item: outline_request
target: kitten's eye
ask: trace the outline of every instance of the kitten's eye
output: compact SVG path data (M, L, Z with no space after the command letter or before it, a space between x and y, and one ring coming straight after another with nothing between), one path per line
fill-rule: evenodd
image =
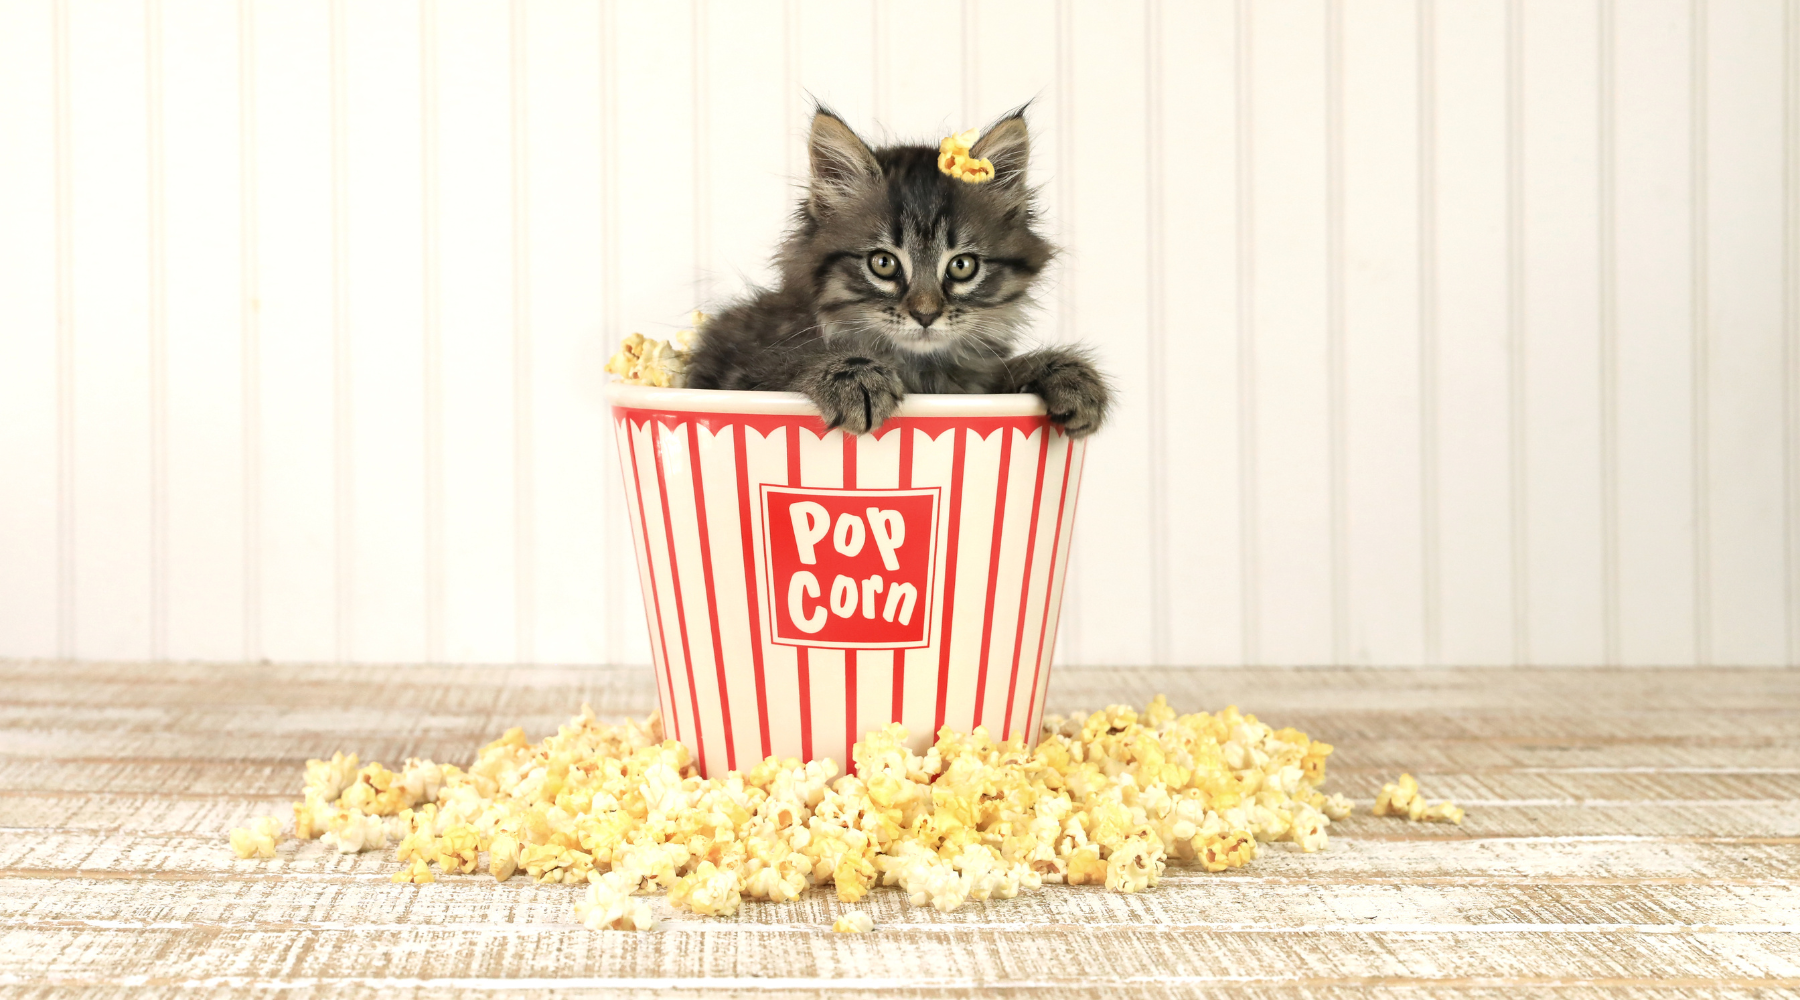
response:
M979 264L975 256L967 254L963 254L953 257L948 266L948 274L953 280L964 281L971 279L977 272Z
M877 276L884 279L891 279L899 272L899 262L893 254L886 251L877 251L869 255L868 264L871 271Z

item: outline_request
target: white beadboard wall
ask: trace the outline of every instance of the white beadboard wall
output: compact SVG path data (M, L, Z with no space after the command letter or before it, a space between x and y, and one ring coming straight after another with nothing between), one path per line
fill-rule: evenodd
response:
M1075 663L1800 664L1800 4L1790 0L1016 0L581 2L558 0L0 0L0 656L305 661L646 662L649 654L599 386L610 346L628 330L667 335L696 303L718 303L759 278L795 191L809 91L868 133L932 140L1033 98L1034 170L1066 258L1044 298L1041 338L1096 344L1124 402L1090 453L1060 655Z

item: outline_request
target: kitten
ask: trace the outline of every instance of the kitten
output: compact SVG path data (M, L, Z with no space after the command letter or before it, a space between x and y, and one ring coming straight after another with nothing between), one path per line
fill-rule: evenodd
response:
M1030 142L1022 108L997 122L971 147L971 158L992 160L995 178L976 185L939 171L936 148L905 144L872 151L838 116L821 106L814 115L809 138L811 181L791 229L776 253L779 287L757 291L710 319L688 361L687 385L698 388L799 391L815 402L828 425L860 434L880 427L907 393L1035 393L1045 400L1050 418L1078 437L1100 428L1109 408L1109 386L1081 348L1055 347L1013 355L1014 341L1026 321L1032 287L1055 250L1034 228L1039 217L1025 176Z

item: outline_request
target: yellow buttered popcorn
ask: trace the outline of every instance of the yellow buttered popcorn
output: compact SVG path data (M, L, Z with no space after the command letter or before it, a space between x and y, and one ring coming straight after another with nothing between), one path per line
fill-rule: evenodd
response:
M1429 807L1424 811L1423 820L1430 822L1446 822L1460 826L1465 816L1465 811L1451 801L1445 800Z
M489 872L497 881L505 881L517 871L520 859L520 848L515 838L508 834L502 833L493 837L489 847Z
M1200 851L1198 860L1208 871L1219 872L1247 864L1257 856L1258 848L1256 839L1248 831L1235 830L1226 834L1210 838Z
M477 870L480 840L479 833L473 825L464 823L455 825L446 830L434 845L435 859L445 874L472 873Z
M703 861L694 871L678 879L668 894L670 904L702 915L727 916L734 914L740 906L741 898L739 881L735 870L728 868L721 869L709 861Z
M356 779L359 763L358 756L353 753L346 756L341 751L334 753L330 760L312 759L307 762L305 775L306 789L318 791L325 801L335 801L345 788Z
M524 868L528 875L539 883L555 883L578 884L586 881L588 873L594 870L591 865L591 856L581 851L552 842L544 844L524 846L521 851L519 867Z
M414 858L410 865L390 876L390 881L399 884L423 884L435 882L435 876L430 869L429 864L422 858Z
M1097 845L1085 845L1070 852L1068 856L1067 883L1072 885L1091 884L1103 884L1107 879L1108 865L1100 856L1101 848Z
M1108 889L1129 893L1137 892L1156 885L1165 867L1163 859L1164 854L1160 842L1144 837L1131 837L1112 852L1107 862L1105 884Z
M971 156L971 148L980 138L979 129L972 129L946 137L940 141L939 172L968 183L983 183L994 179L994 165L986 158L978 159Z
M276 857L276 845L280 827L280 820L272 815L255 818L247 827L232 829L229 838L234 853L238 859L262 858L268 859Z
M831 926L831 931L838 933L867 933L873 930L873 919L864 911L852 911L837 919Z
M575 904L576 917L593 930L648 930L654 926L654 920L647 906L630 895L636 888L634 881L618 872L602 874L595 871L588 876L589 886L584 899Z
M670 906L704 916L730 916L748 901L789 902L827 885L849 904L886 885L942 912L1063 884L1135 893L1154 889L1168 864L1188 863L1216 873L1250 864L1267 844L1286 843L1303 852L1328 849L1330 823L1350 814L1350 800L1321 792L1332 747L1293 729L1276 729L1237 709L1180 715L1159 696L1141 711L1125 706L1047 718L1039 745L944 729L922 755L908 746L905 727L892 723L866 733L852 751L857 773L841 774L838 762L769 757L739 772L702 779L686 746L665 737L659 716L601 724L589 707L538 743L514 728L483 748L467 768L412 759L397 771L344 754L308 764L296 830L346 854L391 846L400 868L392 881L412 884L483 870L502 881L520 872L541 883L584 886L575 916L595 930L646 930L655 924L639 893L666 893ZM1462 814L1451 803L1427 806L1409 775L1385 791L1376 812L1455 822ZM233 834L234 851L267 858L279 822L271 817Z
M707 321L707 315L697 309L690 314L691 326L677 331L669 341L656 340L634 332L624 339L619 350L608 361L605 370L617 376L623 383L664 387L679 387L685 384L687 359L696 344L699 332Z
M326 830L320 838L325 844L343 854L352 854L385 848L388 842L389 826L382 815L366 813L352 807L340 809L332 814ZM352 789L359 787L352 784Z
M1410 773L1403 773L1397 782L1384 784L1372 810L1375 816L1401 816L1413 822L1444 822L1460 825L1465 815L1465 811L1448 800L1429 806L1420 792L1417 782Z

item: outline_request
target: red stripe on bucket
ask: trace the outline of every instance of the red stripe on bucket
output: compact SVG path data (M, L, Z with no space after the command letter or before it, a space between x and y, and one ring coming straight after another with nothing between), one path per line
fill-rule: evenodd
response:
M798 684L801 694L801 744L803 761L813 760L812 745L812 731L810 702L809 647L797 647Z
M808 761L812 760L812 735L811 698L809 668L809 647L797 647L797 669L801 719L802 758ZM801 471L800 448L800 427L796 424L789 424L788 431L787 463L788 467L788 486L803 486Z
M1046 427L1042 432L1040 444L1026 545L1019 611L1017 619L1011 668L1007 697L1007 705L1002 728L1002 739L1011 738L1011 725L1022 647L1031 582L1031 573L1035 548L1035 534L1038 525L1051 433Z
M956 589L956 575L959 540L963 474L967 431L953 427L952 481L949 504L951 508L947 544L944 609L941 621L940 659L935 719L932 731L933 739L945 724Z
M1059 505L1047 578L1044 611L1041 623L1031 691L1027 704L1025 721L1028 740L1032 732L1032 716L1036 703L1038 686L1045 655L1044 641L1052 612L1050 591L1054 589L1058 549L1060 544L1061 526L1068 494L1069 474L1074 463L1074 441L1064 436L1067 443L1065 465L1059 497Z
M703 725L700 720L696 685L695 681L676 551L673 536L673 520L670 514L668 490L662 449L657 442L658 423L653 420L650 426L652 449L656 470L670 564L670 571L678 621L678 627L688 680L698 761L698 766L704 769L705 754ZM668 431L664 429L664 440L669 439Z
M893 722L902 724L904 711L905 650L895 650L893 654L891 709ZM915 431L909 426L901 424L897 432L900 436L899 449L898 487L904 489L912 488L912 450Z
M688 423L689 460L697 519L704 584L709 613L716 617L718 605L715 586L700 455L698 421L691 419ZM732 718L727 685L721 630L715 624L711 629L716 675L721 708L728 771L736 771Z
M750 615L751 646L762 755L765 759L771 755L771 740L760 621L759 590L754 551L753 521L750 503L746 437L749 431L747 423L734 426L734 452L746 590Z
M1074 496L1069 505L1069 516L1072 524L1078 504L1081 485L1081 481L1077 477ZM1069 451L1069 464L1073 465L1076 459L1077 443L1070 438ZM1060 628L1060 607L1062 599L1062 593L1066 592L1066 588L1057 595L1057 610L1058 628ZM1047 662L1044 651L1039 649L1039 672L1045 669L1043 665ZM1056 633L1052 631L1050 639L1053 648L1056 638ZM1065 479L1064 492L1067 493L1068 474L1065 469ZM1083 461L1085 457L1085 446L1081 447ZM1053 578L1055 562L1053 558L1052 564ZM1035 680L1033 703L1035 706ZM1060 513L1059 515L1059 539L1060 537ZM1041 712L1039 721L1041 725ZM1028 724L1030 719L1028 714Z
M856 774L856 766L851 752L857 740L857 651L846 649L844 658L846 711L846 731L845 774ZM846 432L843 437L842 484L843 489L857 489L857 436Z
M857 678L856 673L858 652L854 650L846 650L845 655L846 733L845 774L856 774L856 767L852 752L857 741Z
M675 705L668 651L662 627L659 592L657 586L645 511L644 497L635 445L635 437L628 417L625 428L630 454L634 488L638 498L638 511L644 546L643 559L650 581L650 589L656 621L648 624L657 647L661 649L668 699L665 704L669 717L667 721L672 728L677 741L681 740L678 712ZM654 446L654 418L646 423ZM666 509L663 516L667 524Z
M892 722L899 723L903 721L904 674L905 654L904 650L895 650L892 655L893 660L892 671L892 691L891 696Z
M1001 545L1004 533L1012 434L1011 428L1003 427L998 432L1001 436L1000 464L989 562L984 621L980 648L971 731L981 725L992 635L994 600L997 583Z

